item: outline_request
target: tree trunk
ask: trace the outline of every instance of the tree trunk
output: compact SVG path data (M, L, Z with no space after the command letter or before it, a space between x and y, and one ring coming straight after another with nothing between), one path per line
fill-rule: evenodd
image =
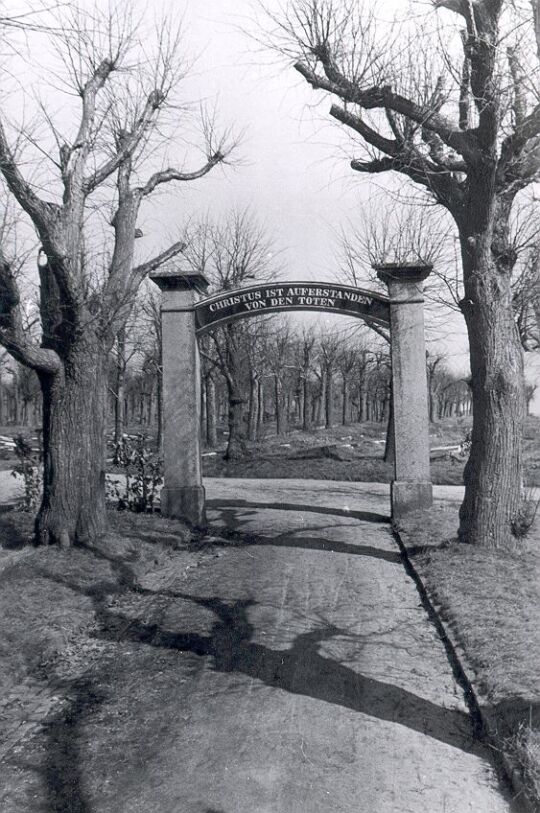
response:
M234 386L228 383L228 398L229 408L228 419L229 437L224 459L229 460L240 459L246 455L247 449L245 439L244 408L245 410L246 400L243 394Z
M329 371L326 376L325 403L324 401L325 411L325 428L331 428L333 424L333 374Z
M210 374L206 380L206 431L207 443L209 447L214 448L216 447L218 442L217 435L216 401L216 391L214 377Z
M342 383L342 425L345 426L349 423L349 385L348 381L344 376Z
M305 401L305 395L303 385L300 380L298 392L298 396L296 400L297 409L296 416L296 422L299 427L304 427Z
M160 342L159 351L159 359L157 371L156 391L157 405L156 403L157 417L157 444L158 454L162 455L163 439L163 380L162 373L161 344Z
M394 463L395 459L395 431L394 416L392 392L391 391L388 412L388 418L386 435L384 457L384 461L388 463Z
M304 431L309 430L311 424L310 420L309 405L309 384L307 376L303 379L302 386L302 427Z
M124 414L125 382L125 329L121 329L118 334L117 339L117 353L115 375L114 414L114 444L119 444L125 431ZM115 453L115 462L119 462L116 459Z
M435 394L433 390L433 383L430 376L428 374L428 391L429 413L429 423L437 423L437 415Z
M40 380L43 396L43 434L44 482L42 503L36 519L36 539L39 544L59 543L63 547L85 543L94 539L105 530L105 439L106 417L106 355L99 348L86 346L71 349L62 372L54 376L42 374Z
M316 427L321 426L324 404L325 406L326 392L326 380L324 374L321 374L320 385L320 392L317 401L315 420Z
M257 421L259 409L258 398L259 389L258 384L258 377L252 373L250 377L250 392L248 416L248 439L254 442L257 438Z
M460 510L459 539L464 542L492 547L508 545L521 502L522 449L522 430L525 410L522 348L513 315L509 269L495 267L490 248L479 247L475 256L471 247L482 241L477 237L463 240L465 295L462 305L469 335L472 382L473 424L470 456L464 471L465 497Z
M257 399L258 403L257 418L257 438L261 437L264 421L264 389L262 379L258 379L258 388Z
M283 392L283 386L282 382L278 376L274 376L275 411L276 413L276 434L280 436L287 433L287 421L286 398Z

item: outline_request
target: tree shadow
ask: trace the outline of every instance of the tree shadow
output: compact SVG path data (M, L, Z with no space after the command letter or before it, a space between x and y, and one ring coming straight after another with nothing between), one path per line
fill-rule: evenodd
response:
M402 565L402 558L399 552L388 551L370 546L353 544L317 536L298 536L293 531L274 537L267 537L259 535L248 542L252 545L287 547L312 550L321 552L336 553L360 556L365 556L385 561L394 564Z
M247 517L256 512L243 513L242 509L226 507L219 509L219 518L225 527L225 531L238 541L248 545L263 546L286 547L312 550L321 552L336 553L370 557L386 561L395 564L402 564L402 556L398 551L394 552L371 546L349 543L320 536L305 536L306 531L322 531L325 526L302 527L296 530L292 529L274 536L269 536L258 533L252 533L241 529L248 521ZM210 524L210 529L223 534L223 527ZM240 514L247 518L241 518Z
M480 741L468 714L455 709L447 709L402 687L363 675L338 659L321 654L321 646L326 640L348 638L361 643L363 638L322 619L312 628L298 634L288 649L274 649L253 640L257 631L247 613L259 603L250 597L231 601L219 596L203 597L169 589L154 591L137 586L129 565L121 559L99 551L100 556L110 560L120 583L106 580L90 586L79 585L61 576L51 575L56 581L92 597L99 629L94 635L102 640L136 643L211 659L209 666L215 672L245 675L268 687L330 703L388 723L399 725L491 762L487 749ZM80 682L77 686L69 709L52 720L47 731L49 750L44 771L49 802L47 813L92 813L81 779L80 728L82 722L103 700L89 683ZM188 602L212 613L216 617L205 634L187 629L169 629L160 624L147 623L112 609L107 605L106 596L126 590ZM394 650L402 648L399 642L385 644ZM207 813L222 813L209 807Z
M85 791L80 765L84 764L80 748L80 729L85 718L95 711L105 698L87 678L68 686L69 703L67 708L63 707L45 726L44 733L46 742L45 763L41 771L43 776L47 799L46 813L92 813L92 807Z
M334 704L387 722L399 724L463 751L479 752L484 750L476 740L469 716L461 711L443 708L403 688L362 675L337 660L321 655L319 651L320 644L332 638L351 636L347 631L327 622L296 636L288 650L275 650L251 640L256 630L248 618L248 610L258 604L251 598L228 602L217 596L203 598L178 592L164 591L169 596L191 602L214 613L216 620L207 635L185 631L176 631L134 620L125 628L123 640L212 658L212 667L216 672L244 674L270 687ZM105 624L97 635L108 640L110 618L102 617Z
M0 547L5 550L15 551L28 547L31 541L31 533L27 527L24 527L23 517L21 517L21 513L14 510L15 505L0 505L0 530L1 538Z
M390 524L390 515L367 511L357 511L324 506L318 506L280 502L252 502L245 500L213 499L206 502L207 508L251 508L256 509L256 511L268 509L275 510L292 511L300 513L313 513L330 515L356 519L365 522Z

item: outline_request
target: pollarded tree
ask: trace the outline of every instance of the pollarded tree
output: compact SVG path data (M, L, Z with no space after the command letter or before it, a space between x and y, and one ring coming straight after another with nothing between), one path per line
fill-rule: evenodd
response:
M334 377L335 375L343 340L339 335L326 330L319 337L318 345L319 355L319 361L322 375L324 378L324 404L325 424L326 428L332 427L334 420Z
M276 277L273 245L266 232L245 209L244 211L234 211L222 222L203 222L193 228L188 239L189 244L183 256L191 269L205 275L210 283L210 293L224 292L258 282L263 282ZM230 323L212 330L209 335L214 351L209 353L202 347L202 355L219 370L226 383L229 408L228 424L229 436L225 459L236 459L246 455L247 420L250 386L250 357L259 320L239 321Z
M516 255L510 239L510 217L516 195L539 177L540 168L540 101L538 77L540 58L540 1L515 3L510 0L434 0L422 26L416 5L414 15L407 8L397 26L376 23L373 9L351 0L291 0L284 15L277 22L276 46L294 60L294 67L311 87L342 101L331 105L330 115L349 130L361 154L350 162L353 170L366 174L400 173L422 188L453 216L459 234L465 294L460 303L469 335L474 415L471 454L465 470L465 496L460 513L460 539L473 544L496 546L506 544L519 508L522 460L521 439L525 408L522 352L513 313L511 278Z
M64 8L48 42L60 54L64 78L71 93L54 124L51 120L52 99L41 106L45 121L38 135L8 125L8 115L0 116L0 170L11 198L15 200L37 234L42 247L39 264L40 290L41 342L33 343L23 329L23 303L16 272L9 258L10 245L2 245L0 255L0 342L18 361L37 371L43 395L44 493L36 524L37 542L57 542L65 546L95 537L104 529L105 471L104 441L106 406L107 360L115 337L126 323L139 285L147 274L182 251L183 242L178 241L144 261L136 261L137 216L153 192L172 182L187 182L203 176L224 160L225 148L214 142L212 126L206 128L206 155L199 168L189 172L182 167L187 155L175 155L179 167L166 165L172 150L162 134L178 115L178 89L184 71L179 56L180 39L168 22L158 31L154 48L138 24L130 27L130 10L126 5L101 17L72 6ZM38 178L27 175L28 158L17 151L22 140L40 156ZM59 154L45 148L42 134L50 123ZM70 102L75 97L78 121L69 120ZM102 251L103 239L109 240L107 252ZM45 53L44 43L40 43L40 61Z

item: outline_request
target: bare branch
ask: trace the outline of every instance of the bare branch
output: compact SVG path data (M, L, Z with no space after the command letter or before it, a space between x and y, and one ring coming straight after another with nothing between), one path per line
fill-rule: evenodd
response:
M9 263L5 258L2 250L0 247L0 342L17 361L37 371L46 373L55 374L61 370L61 361L55 351L41 348L31 343L23 327L20 305L20 294L16 279Z
M3 124L0 119L0 170L6 181L10 190L23 210L27 213L36 225L39 231L45 233L49 226L50 220L56 213L59 207L52 203L44 201L38 197L20 171L16 160L8 143Z
M131 131L122 135L120 150L108 161L96 170L92 175L85 179L84 186L87 195L99 186L119 168L122 163L132 156L149 128L157 110L161 107L165 98L163 92L154 89L149 95L143 111Z
M150 273L158 269L176 256L184 251L186 247L185 241L178 241L152 259L139 265L133 269L133 276L139 280L145 277Z
M401 145L397 142L383 136L364 122L361 117L350 113L349 111L334 104L330 109L330 115L357 132L370 144L390 156L396 156Z
M173 181L192 181L202 177L209 173L216 165L223 162L224 156L218 152L209 158L206 164L197 170L190 172L184 172L171 168L155 173L140 190L143 197L147 196L153 192L157 186L166 183Z
M422 107L398 93L394 93L389 85L372 87L364 90L358 87L344 76L335 70L329 70L327 63L322 63L326 74L330 73L331 77L318 74L307 65L298 61L294 67L313 88L325 90L338 96L346 102L356 104L365 109L388 109L405 117L438 134L445 143L465 158L475 161L479 158L474 136L470 132L465 133L455 127L440 113L434 111L432 107Z

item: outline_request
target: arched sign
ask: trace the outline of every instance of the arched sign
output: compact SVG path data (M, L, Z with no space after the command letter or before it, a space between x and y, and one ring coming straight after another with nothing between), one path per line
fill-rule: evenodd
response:
M221 324L237 319L258 315L288 311L322 311L359 318L389 328L390 324L390 307L388 297L378 293L358 288L324 282L310 282L273 283L268 285L258 285L220 293L197 303L194 307L196 330L199 335Z
M228 291L200 300L209 283L202 274L189 271L160 271L150 276L162 290L163 427L164 484L161 494L161 511L166 516L181 518L197 525L205 524L205 496L200 449L201 399L201 384L198 335L229 321L254 315L288 311L321 311L355 317L389 329L392 361L392 397L395 432L394 478L391 485L392 515L398 518L406 512L432 505L429 457L428 399L423 314L423 283L432 268L425 266L398 266L390 264L377 269L379 278L388 286L389 296L358 288L324 282L282 282L259 285Z

